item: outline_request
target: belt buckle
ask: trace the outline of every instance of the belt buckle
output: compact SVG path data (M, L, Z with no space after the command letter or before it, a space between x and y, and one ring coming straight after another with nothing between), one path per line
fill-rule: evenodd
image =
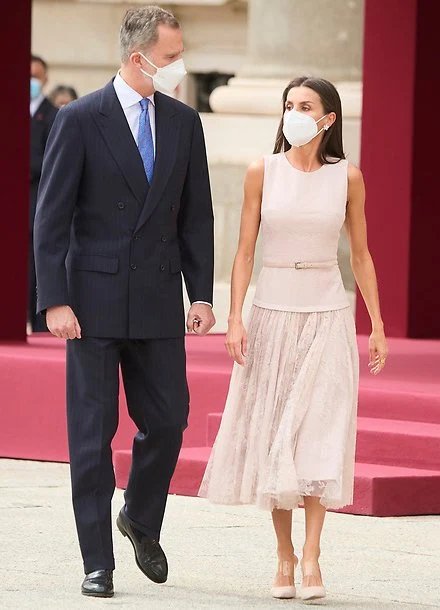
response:
M303 269L304 269L306 264L305 262L295 262L294 266L296 270Z

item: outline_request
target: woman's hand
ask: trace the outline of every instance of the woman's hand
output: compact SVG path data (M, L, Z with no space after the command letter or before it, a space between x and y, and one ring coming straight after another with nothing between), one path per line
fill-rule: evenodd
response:
M375 375L377 375L384 368L388 354L388 350L387 341L383 329L379 330L373 330L369 339L369 362L370 372Z
M241 321L230 321L228 325L228 330L225 342L225 346L231 358L240 365L245 365L245 358L247 354L247 336L246 331Z

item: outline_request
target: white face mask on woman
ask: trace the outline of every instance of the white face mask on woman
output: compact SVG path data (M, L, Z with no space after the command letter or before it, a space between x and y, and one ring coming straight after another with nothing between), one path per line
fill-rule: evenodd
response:
M183 59L179 59L163 67L157 67L146 57L140 52L139 53L142 58L149 63L152 67L156 68L156 73L152 76L141 68L141 72L147 77L152 79L155 90L167 94L172 94L178 85L180 84L187 73L185 67Z
M316 121L309 115L292 109L286 111L284 115L283 126L283 134L291 145L295 147L299 147L308 143L323 131L328 129L330 125L326 125L318 131L317 124L329 115L325 115Z

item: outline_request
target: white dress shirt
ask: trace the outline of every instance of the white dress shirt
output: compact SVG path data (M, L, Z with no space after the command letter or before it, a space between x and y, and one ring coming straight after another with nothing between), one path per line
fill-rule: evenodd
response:
M139 102L143 99L141 95L133 89L126 83L118 72L113 82L115 91L124 113L132 134L137 146L138 144L139 122L141 111L141 107ZM156 156L155 102L154 94L148 97L151 103L148 106L148 110L154 149L154 153ZM206 304L212 307L212 304L204 301L195 301L194 303Z
M32 118L36 112L41 104L45 98L45 97L44 93L40 93L40 95L34 99L30 101L30 114Z
M141 111L141 107L139 102L143 99L141 95L129 86L123 79L118 72L113 82L114 88L119 101L121 105L133 136L137 146L138 144L139 122ZM153 142L154 154L156 154L156 140L155 117L155 107L154 94L148 97L150 103L148 109L150 123Z

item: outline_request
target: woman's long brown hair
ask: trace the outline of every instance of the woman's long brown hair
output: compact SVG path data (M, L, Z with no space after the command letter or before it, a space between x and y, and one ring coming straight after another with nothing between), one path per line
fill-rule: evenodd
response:
M324 109L325 115L333 111L336 115L335 121L329 129L325 132L319 148L318 155L319 159L322 164L328 164L337 163L340 159L345 159L345 155L343 150L342 131L342 108L339 94L333 84L326 80L310 77L303 76L293 80L288 84L283 93L282 100L282 115L276 137L274 149L274 154L284 151L288 151L291 147L283 133L283 121L288 93L294 87L305 86L315 91L320 97Z

